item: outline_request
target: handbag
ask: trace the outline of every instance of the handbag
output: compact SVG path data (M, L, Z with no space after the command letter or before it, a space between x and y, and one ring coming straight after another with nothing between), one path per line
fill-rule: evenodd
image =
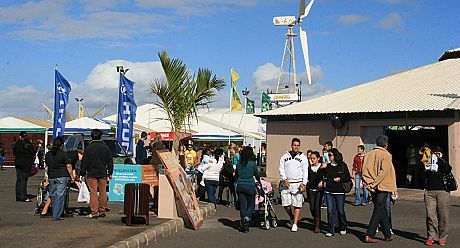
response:
M351 192L351 191L353 187L353 183L351 179L349 181L343 182L342 183L342 188L344 192L344 193L348 193ZM344 170L346 169L344 169L343 172L345 172Z
M443 183L444 185L444 189L449 192L452 191L456 191L458 187L456 180L451 171L449 171L441 170ZM446 161L441 158L440 159L440 160L447 164L447 161Z
M456 191L458 187L456 180L453 175L452 172L444 173L443 171L442 176L444 187L445 190L450 192L451 191Z
M347 182L343 182L342 184L342 188L344 192L344 193L348 193L351 192L351 191L353 187L353 183L351 180Z

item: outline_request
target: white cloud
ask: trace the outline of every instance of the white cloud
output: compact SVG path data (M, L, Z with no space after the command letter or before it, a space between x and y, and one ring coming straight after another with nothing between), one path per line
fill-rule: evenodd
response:
M341 16L338 18L338 22L344 25L353 25L366 22L369 18L366 16L355 14L348 14L350 15L345 15Z
M267 90L275 92L280 68L271 63L267 63L258 67L257 70L253 73L252 80L253 83L252 86L251 96L256 99L260 98L261 92L266 92ZM326 85L319 83L324 77L320 64L315 66L311 67L312 80L312 84L308 86L306 72L304 71L297 74L298 81L302 81L302 100L308 99L322 95L331 92L331 91ZM283 73L285 74L281 77L285 77L287 73Z
M104 63L96 65L84 82L78 83L72 82L70 78L65 78L71 82L72 90L69 97L68 111L74 117L77 113L77 103L73 99L76 97L84 99L82 103L87 109L87 114L91 114L101 107L106 105L106 115L115 113L117 108L118 94L119 75L116 71L116 66L121 65L130 69L126 74L126 77L135 82L134 91L135 99L137 104L141 105L155 100L154 96L150 93L149 86L154 79L159 78L164 78L164 73L159 62L152 61L144 62L133 62L122 60L111 60ZM5 91L9 93L0 98L0 108L2 109L1 116L21 115L18 117L29 117L42 118L43 116L41 104L45 104L52 109L53 107L54 92L50 91L40 91L31 86L19 87L13 85L6 88ZM64 70L60 72L66 77Z
M84 10L80 10L76 7L75 0L59 0L57 1L45 0L37 3L29 2L0 8L0 23L5 25L6 34L13 37L17 37L28 40L70 40L88 38L129 39L138 35L156 33L168 23L169 17L153 13L143 12L121 12L107 10L117 6L117 3L122 4L127 1L119 0L115 2L107 1L98 1L78 0L83 4ZM75 6L72 10L80 13L71 12L70 5Z
M141 7L146 8L160 8L171 9L179 14L186 15L200 15L209 14L226 11L233 7L249 6L253 6L262 1L260 0L229 0L225 1L219 0L160 0L136 0L136 4Z
M378 22L377 26L382 29L389 30L403 31L405 28L405 23L403 17L398 13L392 12L394 13L391 13L386 16Z
M53 93L49 92L41 91L32 86L28 86L20 87L13 85L7 87L2 91L7 93L1 95L0 102L0 109L2 110L0 113L0 118L8 116L25 117L30 117L41 118L43 115L41 104L45 104L51 106L53 99Z

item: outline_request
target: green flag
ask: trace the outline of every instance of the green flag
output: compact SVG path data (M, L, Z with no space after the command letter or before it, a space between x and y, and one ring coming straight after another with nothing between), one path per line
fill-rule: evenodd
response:
M262 92L262 107L261 111L263 112L266 111L271 110L270 97L269 95L264 92Z
M262 106L261 110L262 112L271 110L271 107L270 96L264 92L262 92ZM265 118L261 118L262 125L263 123L264 125L267 121L267 119Z
M251 100L247 98L246 101L246 114L254 114L255 112L255 101Z

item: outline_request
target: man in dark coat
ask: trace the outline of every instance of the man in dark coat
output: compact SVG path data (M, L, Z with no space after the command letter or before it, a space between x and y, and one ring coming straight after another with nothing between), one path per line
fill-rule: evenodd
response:
M108 147L101 139L102 135L102 131L98 129L95 129L91 131L92 140L85 150L81 165L81 169L80 173L82 176L86 176L86 180L90 193L90 202L91 214L87 217L92 218L105 217L105 213L107 206L107 194L106 190L107 184L107 178L111 179L114 165L113 164L112 154ZM97 192L99 192L99 197L97 193Z
M30 175L31 170L35 155L35 150L32 143L28 138L27 132L23 131L19 135L19 140L14 144L13 149L13 154L15 157L15 165L17 178L16 183L16 201L31 202L31 201L27 196L27 182Z
M136 164L148 164L147 157L147 151L145 146L145 142L147 138L147 134L146 132L142 132L141 134L141 138L138 141L136 145Z

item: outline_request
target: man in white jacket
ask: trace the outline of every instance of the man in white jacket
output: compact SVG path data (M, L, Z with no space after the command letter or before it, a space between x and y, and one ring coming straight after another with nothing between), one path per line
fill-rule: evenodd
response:
M290 222L288 226L290 227L292 232L297 232L297 225L304 200L303 192L305 192L306 185L308 181L308 159L300 150L300 140L297 138L293 138L291 144L291 151L289 151L281 157L279 171L282 182L281 185L281 192L282 206L284 207L290 218Z

